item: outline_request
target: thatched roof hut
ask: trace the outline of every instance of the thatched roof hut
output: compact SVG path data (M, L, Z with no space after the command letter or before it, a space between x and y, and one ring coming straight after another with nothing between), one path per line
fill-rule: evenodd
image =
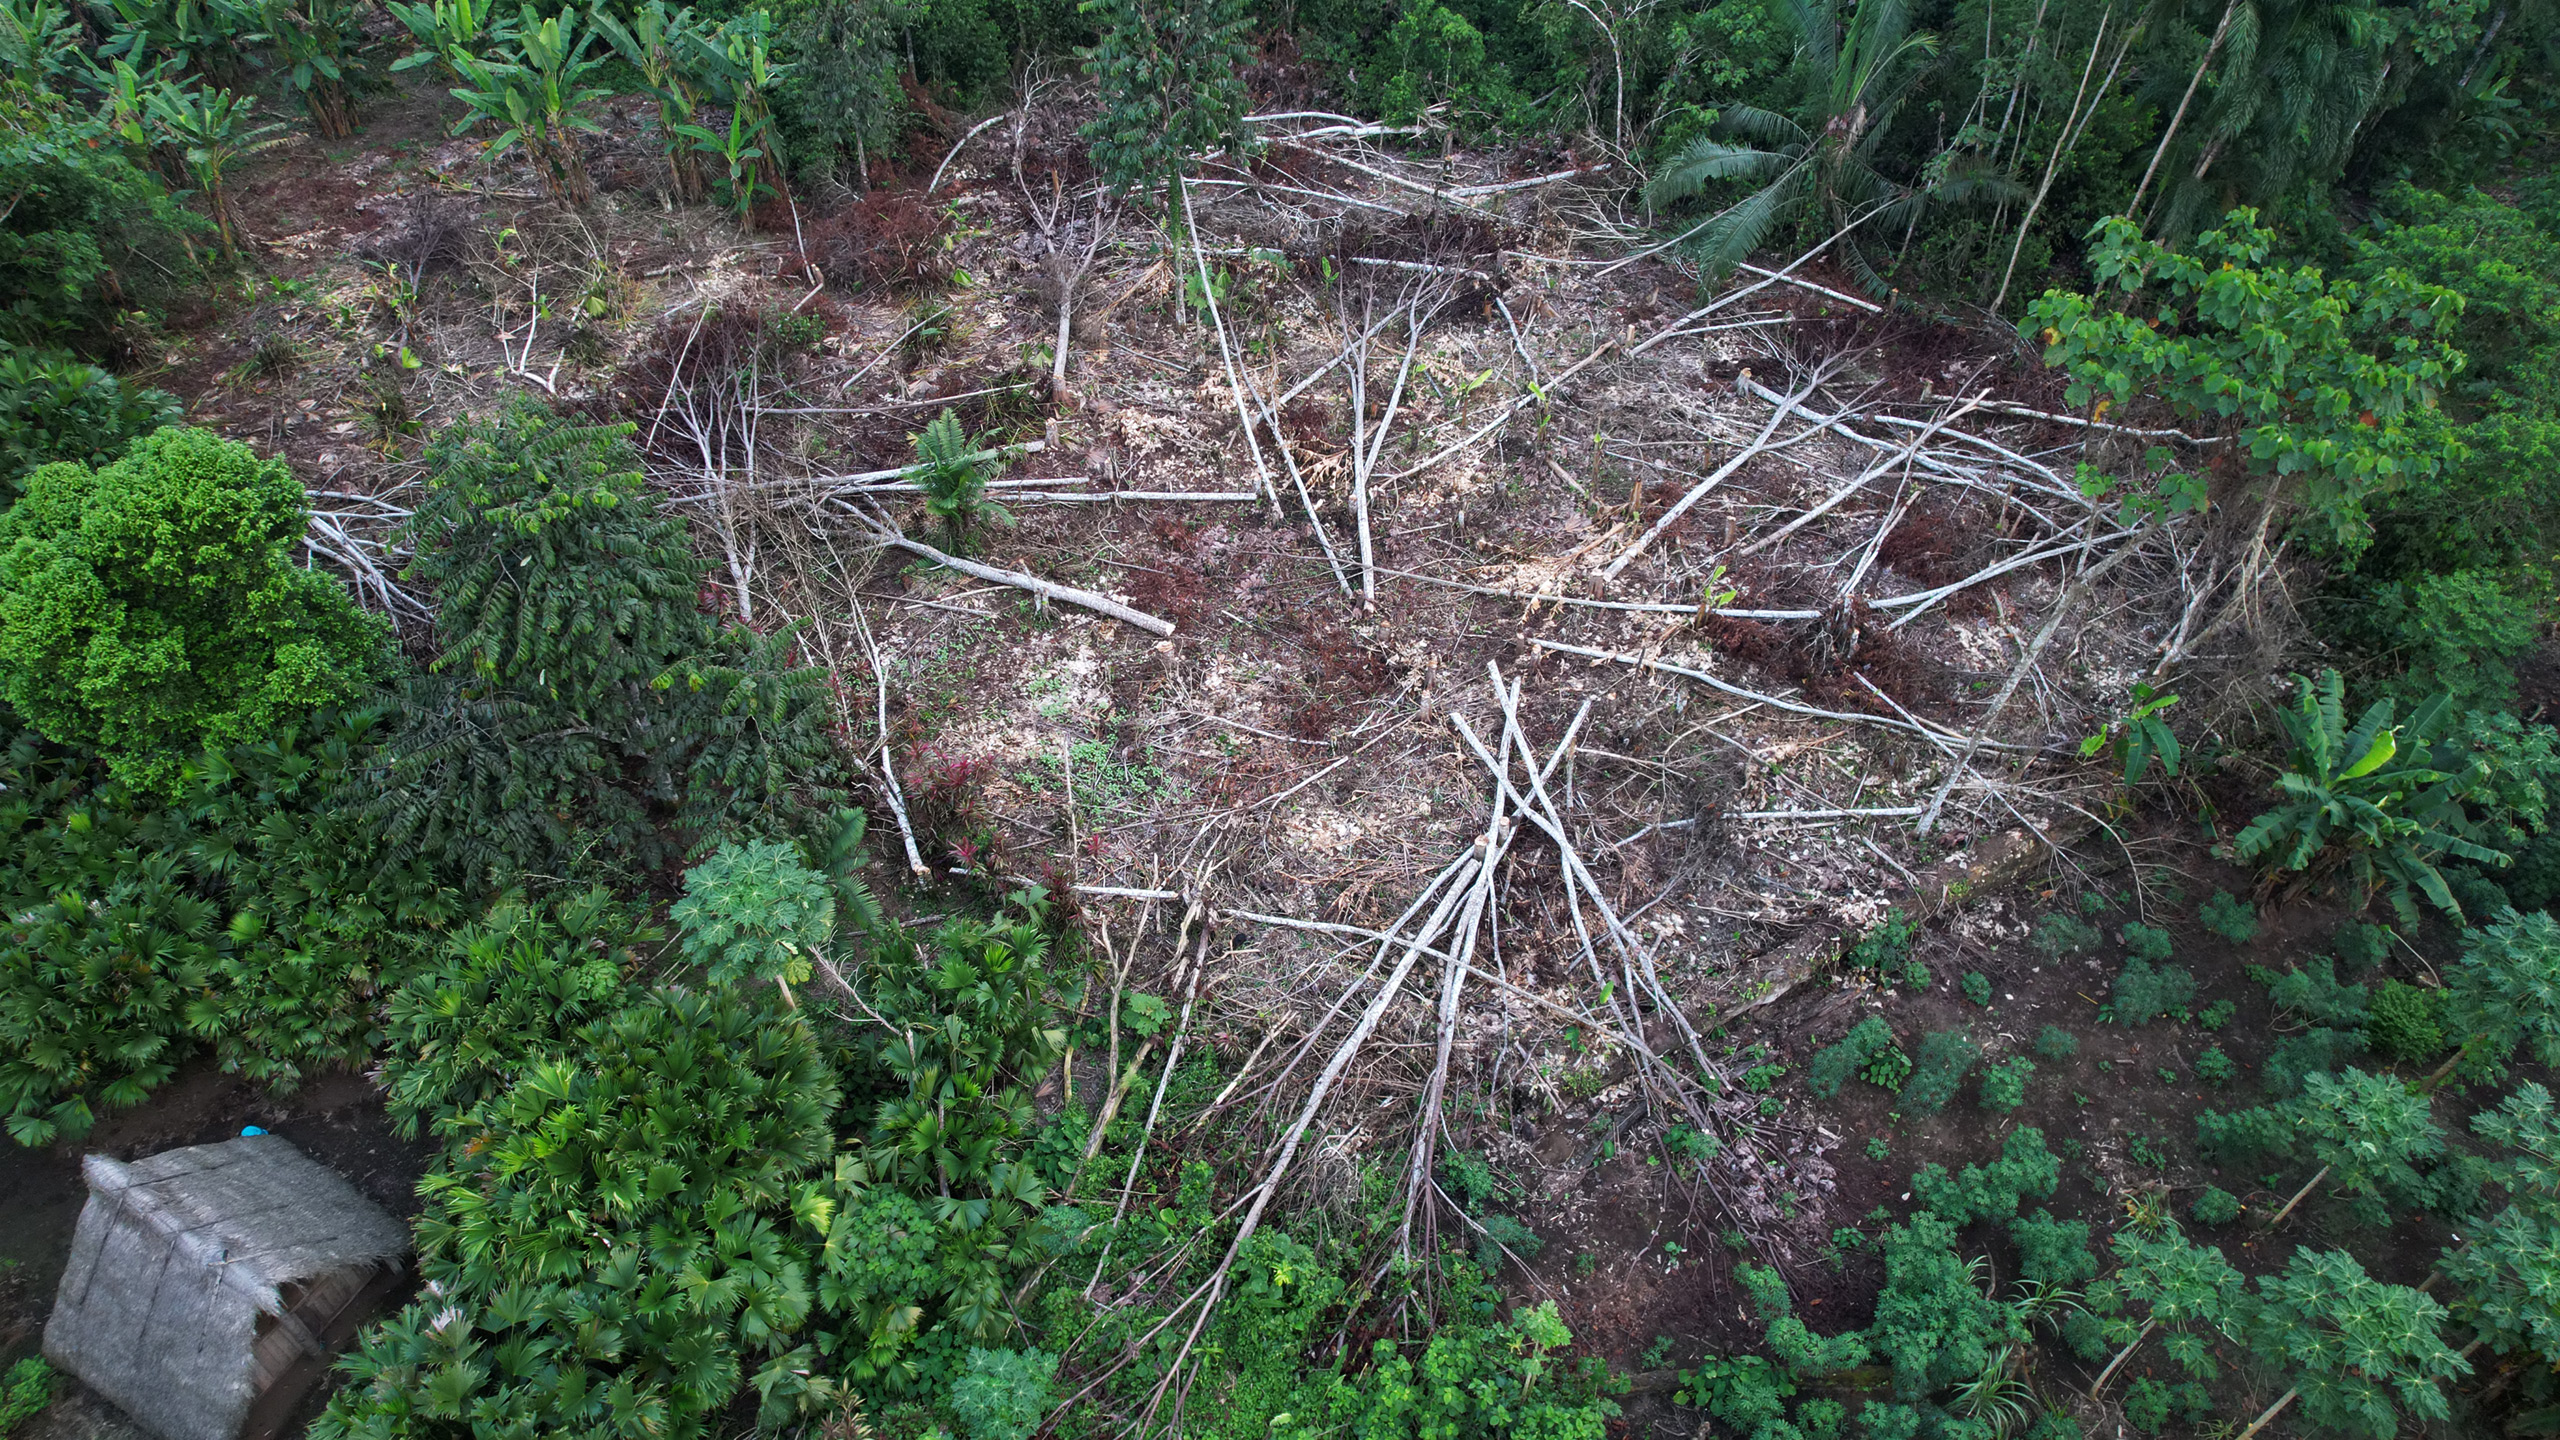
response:
M78 1222L72 1253L44 1339L44 1353L166 1440L231 1440L274 1435L360 1323L398 1282L410 1239L403 1225L279 1136L261 1135L167 1152L128 1164L92 1154L83 1161L90 1196Z

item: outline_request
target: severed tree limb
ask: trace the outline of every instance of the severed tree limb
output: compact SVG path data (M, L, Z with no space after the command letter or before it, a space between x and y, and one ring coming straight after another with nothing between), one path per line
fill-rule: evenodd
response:
M858 634L864 645L875 682L876 716L879 743L878 762L883 781L883 795L890 807L900 833L911 874L922 878L931 872L922 857L891 757L890 733L886 705L886 678L879 652L868 627L857 594L851 606Z
M1204 304L1211 314L1237 415L1245 437L1261 489L1268 493L1273 519L1279 519L1282 513L1279 493L1263 457L1238 373L1234 352L1216 302L1214 289L1207 270L1190 196L1177 172L1174 187L1182 196L1186 229L1193 248Z
M1671 506L1640 537L1599 572L1604 581L1613 580L1694 505L1753 458L1763 452L1799 442L1821 432L1825 427L1817 423L1776 447L1770 441L1788 415L1828 377L1829 365L1819 367L1801 390L1781 401L1757 436Z
M1999 690L1940 785L1916 827L1923 837L1932 831L1946 801L1970 765L1973 755L1988 742L1987 734L2019 686L2052 641L2066 617L2092 589L2095 582L2138 551L2140 545L2129 543L2095 564L2086 568L2056 603L2054 611Z
M1783 711L1825 719L1877 725L1935 739L1960 739L1965 737L1922 723L1865 713L1828 710L1753 691L1698 670L1639 655L1630 655L1531 637L1528 642L1536 648L1639 667L1694 680L1739 699L1752 701ZM1985 739L1978 742L1984 748L2029 754L2042 754L2041 748Z
M1021 588L1045 599L1077 605L1163 637L1174 635L1174 623L1138 610L1108 596L1078 588L1059 585L1022 571L1009 570L956 557L906 535L887 519L849 511L866 524L880 543L900 548L969 576Z
M951 163L965 146L979 134L1008 118L1010 111L986 118L970 130L956 143L936 170L923 193L929 197L938 186L941 179Z
M1943 413L1896 453L1875 463L1824 500L1776 531L1743 547L1737 554L1747 557L1773 546L1849 499L1873 480L1899 466L1907 466L1915 455L1938 430L1975 408L1983 397L1978 395L1952 411Z

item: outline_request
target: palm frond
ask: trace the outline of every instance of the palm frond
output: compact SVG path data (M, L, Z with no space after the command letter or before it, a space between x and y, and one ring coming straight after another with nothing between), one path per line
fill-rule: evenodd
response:
M1785 17L1797 36L1797 58L1827 77L1836 67L1839 50L1839 24L1835 0L1786 0Z
M1731 208L1701 233L1694 250L1710 275L1720 277L1754 252L1781 221L1800 207L1810 174L1809 167L1798 166L1764 189Z
M1721 109L1717 128L1772 146L1800 146L1810 142L1812 137L1804 127L1791 118L1756 106L1737 104Z
M1646 187L1647 203L1659 205L1694 197L1713 181L1733 179L1761 179L1782 171L1792 157L1769 151L1727 144L1701 136L1687 144Z

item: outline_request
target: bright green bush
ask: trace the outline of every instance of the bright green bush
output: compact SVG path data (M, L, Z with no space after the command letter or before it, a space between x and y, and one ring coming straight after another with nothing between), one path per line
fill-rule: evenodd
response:
M1980 1104L1983 1109L2001 1113L2014 1111L2025 1102L2028 1080L2034 1072L2034 1062L2022 1056L2013 1057L1985 1068L1980 1079Z
M0 1436L8 1435L20 1423L44 1411L51 1403L59 1374L40 1356L31 1355L18 1360L0 1380Z
M2198 916L2201 923L2208 929L2235 944L2247 944L2255 938L2260 926L2255 909L2227 891L2218 890L2199 907Z
M1960 1227L1984 1219L2003 1219L2014 1215L2023 1199L2048 1199L2060 1183L2060 1160L2047 1149L2041 1130L2021 1125L2003 1144L2001 1158L1985 1165L1969 1165L1951 1177L1941 1164L1925 1164L1913 1177L1910 1190L1916 1204Z
M2430 1059L2444 1050L2445 1040L2441 1020L2444 996L2442 991L2409 985L2395 979L2386 981L2374 994L2364 1029L2366 1041L2374 1051L2394 1061L2418 1062Z
M1037 1128L1029 1090L1064 1050L1066 1037L1048 993L1047 942L1034 907L994 922L946 921L923 946L902 942L886 945L870 967L868 1003L896 1029L864 1041L883 1088L861 1149L839 1159L834 1176L839 1208L819 1282L820 1302L844 1323L829 1343L856 1379L904 1390L917 1372L908 1348L932 1334L951 1346L998 1342L1012 1326L1010 1287L1021 1267L1042 1258L1039 1232L1054 1181L1031 1154ZM881 1234L897 1235L896 1258L884 1259ZM930 1209L906 1210L917 1199Z
M1818 1098L1832 1098L1853 1077L1864 1077L1888 1090L1899 1089L1903 1076L1908 1074L1909 1062L1896 1042L1889 1025L1881 1016L1868 1016L1834 1044L1816 1053L1806 1068L1807 1086Z
M1979 1048L1963 1030L1935 1031L1924 1038L1912 1065L1910 1076L1901 1087L1902 1103L1921 1113L1936 1113L1954 1098L1981 1055Z
M404 682L398 727L368 812L401 854L432 857L461 883L501 887L522 875L600 878L644 874L738 833L785 834L817 828L832 802L837 766L827 737L820 677L791 663L788 633L762 639L701 609L710 577L679 520L658 510L622 427L575 425L521 399L491 421L453 426L427 449L428 486L415 523L418 551L411 573L437 596L439 653L430 673Z
M2208 1153L2229 1156L2271 1152L2307 1160L2325 1169L2327 1185L2354 1197L2358 1213L2372 1223L2384 1223L2389 1216L2384 1204L2423 1204L2429 1188L2420 1168L2431 1165L2444 1149L2443 1135L2425 1100L2399 1079L2350 1068L2334 1074L2316 1073L2306 1076L2302 1095L2296 1099L2227 1116L2208 1111L2198 1118L2199 1143Z
M0 341L0 509L15 501L21 477L38 466L62 460L93 466L109 464L134 439L178 420L180 403L162 391L125 384L105 371L57 351L22 350Z
M836 1086L807 1028L733 992L705 995L659 990L578 1031L559 1056L534 1060L511 1085L468 1112L473 1143L455 1148L421 1185L427 1207L417 1226L419 1268L430 1292L370 1332L345 1366L351 1376L310 1432L326 1440L430 1434L627 1434L627 1417L645 1416L652 1434L693 1438L751 1382L768 1418L783 1418L826 1393L809 1343L811 1228L827 1223L827 1194L816 1182L831 1151Z
M2126 923L2119 931L2119 938L2132 956L2153 965L2166 964L2173 956L2173 938L2167 930L2137 922Z
M98 469L64 461L27 475L21 499L0 516L0 694L31 727L58 743L94 748L126 783L166 795L180 787L182 767L208 747L226 748L283 731L316 708L357 698L385 665L386 624L362 611L333 576L294 563L290 550L306 523L301 488L282 461L261 461L247 447L196 429L168 429L135 442L123 458Z

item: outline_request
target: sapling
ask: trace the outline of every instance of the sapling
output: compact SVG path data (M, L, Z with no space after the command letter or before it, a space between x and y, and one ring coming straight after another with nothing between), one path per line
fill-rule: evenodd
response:
M2211 1373L2209 1334L2231 1335L2244 1303L2243 1278L2217 1248L2194 1246L2172 1226L2163 1226L2153 1235L2128 1226L2109 1239L2118 1267L2087 1287L2089 1308L2109 1319L2110 1338L2122 1342L2122 1348L2091 1384L2090 1396L2096 1398L2147 1337L2164 1328L2170 1332L2171 1357L2201 1378ZM2138 1328L2120 1313L2133 1304L2143 1306L2146 1316Z
M969 437L952 410L946 408L910 441L922 468L916 474L928 511L938 519L955 545L980 518L1003 524L1010 523L1010 516L1001 507L986 501L990 467L984 453L993 448L987 436Z
M670 911L681 936L681 951L689 962L706 966L712 984L770 980L777 985L786 1004L797 1009L790 987L813 974L813 960L832 936L837 896L826 878L802 865L793 847L776 842L726 843L684 876L685 896Z
M1927 1210L1956 1225L2014 1215L2022 1198L2049 1198L2060 1181L2060 1161L2048 1150L2041 1130L2023 1125L2005 1140L2000 1158L1985 1165L1969 1165L1953 1176L1935 1162L1923 1166L1911 1180L1912 1197Z
M2320 1162L2318 1169L2268 1222L2270 1226L2281 1222L2320 1182L2333 1176L2372 1210L2375 1196L2414 1194L2424 1184L2416 1167L2443 1152L2443 1138L2425 1099L2400 1080L2351 1068L2335 1074L2318 1073L2306 1078L2304 1094L2295 1100L2225 1116L2208 1111L2198 1119L2199 1140L2209 1152L2240 1153L2254 1150L2307 1155Z
M1984 1069L1980 1082L1980 1104L1983 1109L2003 1113L2014 1111L2025 1102L2028 1079L2035 1069L2034 1062L2022 1056L2014 1056Z
M1979 1048L1962 1029L1935 1032L1925 1037L1901 1092L1906 1105L1930 1114L1942 1109L1955 1095L1979 1058Z
M2400 1433L2403 1412L2418 1422L2444 1421L2451 1411L2441 1383L2473 1368L2446 1345L2440 1332L2448 1314L2437 1301L2413 1288L2374 1281L2354 1258L2342 1252L2296 1250L2283 1273L2259 1277L2257 1299L2244 1331L2250 1353L2293 1376L2293 1385L2235 1438L2249 1440L2298 1399L2313 1424L2384 1440Z
M2235 944L2246 944L2255 938L2260 925L2255 910L2228 891L2218 890L2199 907L2198 918L2205 927Z

